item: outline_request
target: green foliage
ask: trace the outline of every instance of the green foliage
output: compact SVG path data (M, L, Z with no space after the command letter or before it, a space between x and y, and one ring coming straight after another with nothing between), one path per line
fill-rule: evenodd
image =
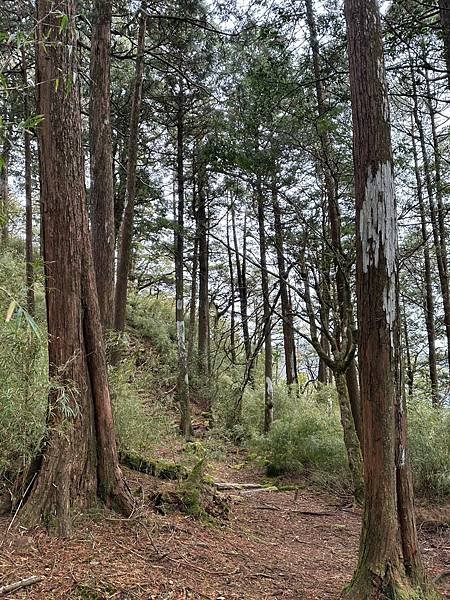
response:
M162 445L163 441L173 434L174 427L173 421L167 409L160 400L149 402L139 393L139 384L136 379L137 371L135 359L131 356L110 369L110 382L114 413L119 445L122 450L128 452L134 452L147 456L151 455L155 447Z
M162 378L173 381L176 373L177 356L176 343L176 328L173 301L164 297L158 298L135 294L129 296L127 319L130 326L143 338L149 342L146 350L156 354L153 367L158 369L159 384Z
M0 441L0 478L9 472L25 468L36 454L45 430L45 420L49 388L45 329L27 313L23 306L25 302L25 294L23 264L19 261L20 250L11 244L0 256ZM42 291L37 296L38 301L42 301Z
M280 418L276 420L269 435L259 440L259 448L264 458L269 476L277 476L285 474L291 474L307 476L313 481L335 488L346 489L350 487L350 480L344 443L339 417L337 410L329 411L326 406L309 397L298 398L294 396L285 401L286 409Z
M413 471L415 488L417 493L437 497L442 497L450 494L450 408L435 409L428 403L421 400L410 403L408 416L409 420L409 438L410 454Z

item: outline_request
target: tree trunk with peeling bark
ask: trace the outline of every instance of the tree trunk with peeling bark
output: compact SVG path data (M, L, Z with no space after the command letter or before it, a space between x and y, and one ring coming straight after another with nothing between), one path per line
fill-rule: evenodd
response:
M95 0L92 21L91 59L90 68L91 84L89 114L90 156L91 188L90 187L92 244L101 317L104 328L110 329L113 325L114 307L114 283L115 249L113 164L110 103L110 57L112 6L111 0Z
M419 549L415 524L412 486L406 438L406 415L402 397L399 373L399 335L397 226L388 94L386 82L379 6L377 0L345 0L352 108L355 180L357 249L357 286L360 366L365 469L365 505L358 563L352 582L343 593L343 598L350 600L373 600L383 598L429 598L438 597L428 587Z
M64 536L70 533L73 509L95 507L98 496L108 505L128 515L133 508L133 500L123 478L119 467L106 367L85 196L80 97L77 77L76 4L75 0L38 0L37 7L38 38L37 53L38 113L45 117L38 131L41 159L42 208L48 332L49 369L52 385L49 397L47 433L26 502L20 514L26 523L42 522ZM60 28L60 10L68 17L67 28ZM57 78L61 82L57 88L53 83Z

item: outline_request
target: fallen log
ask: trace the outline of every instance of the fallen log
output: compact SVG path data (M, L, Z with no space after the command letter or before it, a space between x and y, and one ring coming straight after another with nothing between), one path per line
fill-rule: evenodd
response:
M174 463L169 463L163 460L149 459L141 456L135 453L120 452L119 455L120 462L124 465L133 470L165 480L179 480L188 478L189 471L182 465Z
M241 491L276 491L279 489L275 486L265 486L260 484L248 483L234 483L218 482L214 482L213 485L220 491L234 490Z

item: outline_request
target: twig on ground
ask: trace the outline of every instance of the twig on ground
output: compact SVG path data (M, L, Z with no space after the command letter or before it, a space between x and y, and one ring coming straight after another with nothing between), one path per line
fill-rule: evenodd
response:
M9 593L34 584L39 582L44 578L40 576L32 576L25 579L16 582L11 584L0 587L0 595L5 595Z

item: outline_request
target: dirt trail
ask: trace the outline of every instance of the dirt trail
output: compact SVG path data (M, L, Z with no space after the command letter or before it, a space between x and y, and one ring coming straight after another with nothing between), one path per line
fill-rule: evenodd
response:
M9 532L0 550L0 586L33 575L44 576L42 582L7 597L38 599L170 599L211 599L216 600L281 598L295 600L334 600L351 575L355 565L360 524L360 511L342 509L337 499L309 490L301 490L295 498L295 492L232 492L229 520L220 525L200 523L180 514L158 515L151 510L143 511L145 516L123 521L113 514L91 513L79 519L73 538L65 541L52 538L40 530ZM450 568L450 531L429 526L421 529L421 545L432 578ZM236 472L224 467L214 473L223 481L258 481L253 471ZM129 473L130 483L143 495L155 485L152 478ZM0 522L0 543L10 521L3 518ZM450 584L440 588L446 598L450 598Z

